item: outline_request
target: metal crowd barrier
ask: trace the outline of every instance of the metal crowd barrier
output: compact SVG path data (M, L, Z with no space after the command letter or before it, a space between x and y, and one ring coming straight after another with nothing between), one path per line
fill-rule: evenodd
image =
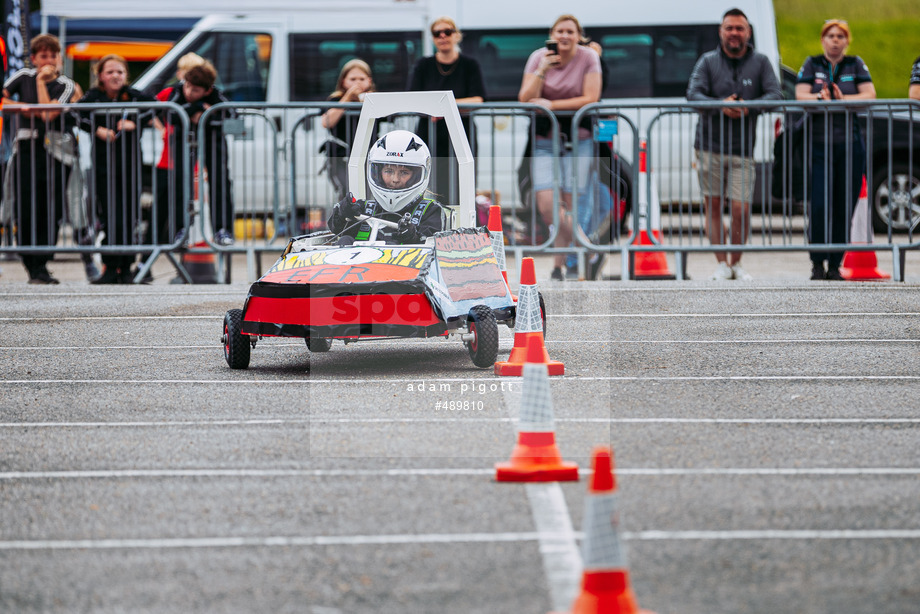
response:
M483 205L476 213L483 224L489 202L502 205L508 249L518 254L572 253L581 277L594 256L620 253L622 279L634 279L633 261L640 252L661 251L674 255L678 278L685 277L686 257L694 252L737 251L892 251L895 264L894 279L903 280L904 251L920 247L915 241L920 214L920 133L915 133L920 107L915 101L812 102L631 104L596 103L571 114L553 113L538 105L510 103L460 104L477 159L476 188ZM63 113L45 126L5 112L5 124L14 135L62 134L43 148L30 148L30 157L40 153L51 173L26 174L15 156L4 165L3 236L0 252L55 252L143 254L138 280L160 255L169 258L181 279L191 281L183 263L184 254L217 254L218 281L230 282L230 257L245 253L250 281L260 275L263 252L277 253L289 236L324 229L333 204L342 197L343 187L333 179L336 145L349 154L350 137L336 144L321 124L322 113L333 106L345 110L343 121L357 120L361 103L318 103L277 104L219 104L203 112L195 131L184 109L172 103L32 106ZM836 117L845 129L859 123L866 146L869 221L857 237L847 231L844 242L809 243L809 224L831 224L826 215L814 219L809 162ZM710 244L693 141L701 121L746 145L753 138L753 197L749 239L743 244ZM119 121L133 116L171 125L178 147L173 169L156 171L163 149L162 132L149 126L130 148L109 146L80 129L80 121L116 128ZM537 211L532 150L539 133L553 135L552 210L548 220ZM437 120L406 115L379 122L378 135L390 129L428 130L428 146L436 157L440 144ZM456 204L456 166L434 162L431 186L441 203ZM555 246L562 210L564 179L576 186L571 209L576 228L573 245ZM758 116L754 128L734 134L720 111L733 106ZM574 156L569 178L564 176L559 160L562 147L577 151L584 140L590 140L590 156ZM825 164L854 159L852 144L835 151L826 145ZM786 138L775 148L778 128L797 127L797 140ZM560 138L560 120L570 120L577 129ZM26 217L44 220L44 226L16 224ZM236 240L231 243L217 238L221 228ZM649 230L650 245L638 241L641 230ZM107 169L97 174L93 161L102 159ZM116 240L94 241L104 231ZM853 217L853 205L846 205L845 218ZM855 202L851 187L845 202Z
M87 258L92 254L143 256L137 271L137 281L147 274L154 260L162 254L168 254L181 277L186 269L171 254L182 245L177 236L180 230L189 227L188 207L181 204L191 202L190 184L178 178L182 175L190 177L189 119L184 110L172 103L124 104L30 105L30 116L4 110L3 157L3 189L0 222L2 229L1 253L37 254L56 253L79 253ZM168 126L177 144L173 168L160 174L154 170L164 147L161 128ZM52 113L55 117L44 119L39 113ZM98 129L105 139L93 137Z
M903 281L906 251L920 247L920 103L907 100L872 101L707 103L613 105L602 103L586 106L577 113L575 123L586 117L595 123L614 121L617 127L606 130L612 148L633 162L639 158L638 142L647 153L647 172L641 174L637 165L630 174L630 188L628 233L600 236L589 230L575 238L587 252L621 252L622 278L633 278L632 261L635 253L657 251L674 254L678 280L686 276L686 256L692 252L829 251L891 251L894 259L893 279ZM705 200L701 197L694 142L702 121L710 135L715 127L726 142L732 139L743 145L752 145L753 172L742 177L753 193L748 240L742 244L712 244L708 238ZM721 109L738 108L757 116L752 130L743 124L734 134ZM863 149L865 153L866 209L859 209L861 177L851 175ZM834 176L846 171L853 180L849 182L832 197ZM657 232L649 234L651 245L640 245L635 229L647 229L650 221ZM834 139L834 131L850 135L857 125L863 142ZM649 209L639 202L644 193L661 207ZM703 141L702 148L719 151L721 143ZM835 219L844 219L842 232L833 230ZM721 191L715 194L724 204L730 196ZM731 222L731 208L726 207L726 226ZM596 160L575 160L592 166ZM716 160L725 161L725 155L716 153ZM838 201L831 214L830 201ZM595 209L590 215L604 215Z

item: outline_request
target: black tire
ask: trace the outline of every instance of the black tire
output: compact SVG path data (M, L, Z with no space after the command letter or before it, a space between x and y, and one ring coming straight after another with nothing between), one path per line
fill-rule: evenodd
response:
M241 309L231 309L225 314L224 323L223 341L224 347L224 356L231 369L245 369L249 367L251 347L249 337L242 334L241 327L243 316Z
M483 305L476 305L470 311L468 318L468 326L470 331L474 336L473 340L465 343L474 365L480 368L492 367L497 360L498 352L498 330L496 318L491 308Z
M872 213L872 223L875 233L888 234L889 223L893 233L906 233L920 218L920 174L915 169L913 174L905 163L894 163L891 169L889 189L889 177L887 164L881 168L877 166L869 202Z
M542 294L538 290L539 305L542 323L542 329L544 340L546 339L547 333L547 328L546 311L544 299Z
M305 340L309 351L313 353L320 353L327 352L330 350L333 340L329 338L315 337L307 337Z

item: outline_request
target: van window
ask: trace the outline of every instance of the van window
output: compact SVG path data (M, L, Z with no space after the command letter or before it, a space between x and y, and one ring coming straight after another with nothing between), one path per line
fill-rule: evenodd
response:
M351 59L360 58L370 65L377 91L404 91L407 87L412 68L421 55L421 33L417 30L401 32L319 33L296 33L290 35L290 80L291 101L315 101L327 99L334 90L341 67Z
M488 31L484 30L464 31L460 51L477 59L482 70L487 101L516 101L522 80L524 67L531 53L538 48L543 48L547 36L548 28L540 29L524 29Z
M209 60L214 64L218 74L216 85L229 100L235 102L264 102L266 98L272 43L272 36L264 33L210 32L204 34L188 47L188 52L193 52ZM165 88L176 84L176 58L148 87L148 93L154 94Z
M587 27L587 34L603 46L603 58L609 72L603 98L661 97L684 96L692 69L701 54L718 46L718 23L707 26ZM516 100L527 59L533 51L544 46L548 29L497 30L465 30L461 47L463 53L475 57L482 67L488 100Z

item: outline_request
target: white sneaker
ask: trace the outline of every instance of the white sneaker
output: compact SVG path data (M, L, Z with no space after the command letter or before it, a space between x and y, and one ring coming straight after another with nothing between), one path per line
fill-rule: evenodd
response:
M735 280L746 281L752 281L754 278L741 267L740 263L735 263L731 268L732 273Z
M710 278L712 280L720 281L723 280L728 280L732 279L733 275L733 270L724 262L720 262L717 268Z

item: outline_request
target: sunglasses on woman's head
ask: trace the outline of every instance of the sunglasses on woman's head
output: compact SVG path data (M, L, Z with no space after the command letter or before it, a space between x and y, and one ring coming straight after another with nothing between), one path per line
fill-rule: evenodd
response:
M452 28L444 28L446 29L434 30L432 31L432 35L434 38L438 38L442 36L452 36L456 31Z

